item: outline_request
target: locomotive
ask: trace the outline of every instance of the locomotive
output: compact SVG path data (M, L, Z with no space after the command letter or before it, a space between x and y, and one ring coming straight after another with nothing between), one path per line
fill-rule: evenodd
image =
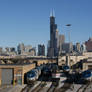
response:
M40 66L36 67L35 69L33 69L27 73L27 83L29 84L37 80L41 74L42 66Z

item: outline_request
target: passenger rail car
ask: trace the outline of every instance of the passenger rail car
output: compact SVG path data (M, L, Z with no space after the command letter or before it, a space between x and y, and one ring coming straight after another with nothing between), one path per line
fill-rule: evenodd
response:
M33 69L27 73L27 83L29 84L37 80L41 74L41 71L42 67L38 66L40 67L35 67L37 68Z
M69 66L65 65L66 66L62 66L63 71L65 72L69 72L70 70Z
M52 68L52 81L59 81L60 79L60 78L61 72L60 74L59 69L57 65L53 65Z
M83 72L82 71L81 78L81 79L86 80L92 80L92 70L87 70Z

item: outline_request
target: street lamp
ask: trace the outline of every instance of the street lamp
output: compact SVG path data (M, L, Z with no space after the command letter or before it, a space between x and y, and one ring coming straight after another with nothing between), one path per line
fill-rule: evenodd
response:
M70 29L69 31L69 44L70 42ZM68 27L69 27L72 25L70 24L65 25ZM70 52L70 49L69 50Z
M69 30L69 35L68 33L69 39L69 63L68 63L70 67L70 28ZM68 27L69 27L72 25L70 24L65 25Z
M70 46L69 48L69 66L70 64ZM70 28L69 30L69 46L70 44ZM72 25L70 24L65 25L68 27L69 27ZM74 81L73 83L73 89L74 87ZM73 72L72 73L73 75Z

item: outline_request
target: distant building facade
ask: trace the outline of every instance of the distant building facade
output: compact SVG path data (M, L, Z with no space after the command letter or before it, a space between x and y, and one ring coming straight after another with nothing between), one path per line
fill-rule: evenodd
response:
M26 46L22 43L18 45L17 50L18 54L21 55L26 55L35 56L36 54L36 48L31 46L32 45L26 45Z
M83 53L87 51L86 48L86 46L84 42L81 46L81 52Z
M10 50L10 52L15 52L15 50L16 52L15 47L11 47Z
M11 51L10 50L9 47L6 47L5 50L7 52Z
M45 56L45 45L43 45L39 44L38 47L38 56Z
M62 44L66 43L65 42L65 36L63 35L59 35L59 54L63 53L62 52Z
M25 48L24 43L20 43L22 44L19 44L17 48L18 54L23 54L25 52Z
M80 52L81 45L79 45L81 44L77 42L76 45L76 52Z
M31 52L29 51L33 48L32 47L31 45L27 45L26 47L25 45L25 52Z
M32 56L36 56L36 47L33 47L33 48L29 50L29 55Z
M69 53L73 52L73 44L71 43L63 43L62 46L62 53Z
M88 52L92 52L92 38L89 38L89 40L85 42L86 48Z
M0 54L2 54L3 50L2 46L1 48L0 46Z

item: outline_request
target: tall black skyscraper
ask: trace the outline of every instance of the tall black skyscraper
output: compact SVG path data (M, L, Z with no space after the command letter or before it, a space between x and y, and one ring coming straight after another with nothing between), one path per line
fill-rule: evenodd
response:
M45 56L45 45L43 45L39 44L38 47L38 56Z
M53 57L54 56L58 56L58 37L57 24L55 24L55 17L53 11L52 12L50 16L50 46L48 52L49 50L49 55L47 56Z

